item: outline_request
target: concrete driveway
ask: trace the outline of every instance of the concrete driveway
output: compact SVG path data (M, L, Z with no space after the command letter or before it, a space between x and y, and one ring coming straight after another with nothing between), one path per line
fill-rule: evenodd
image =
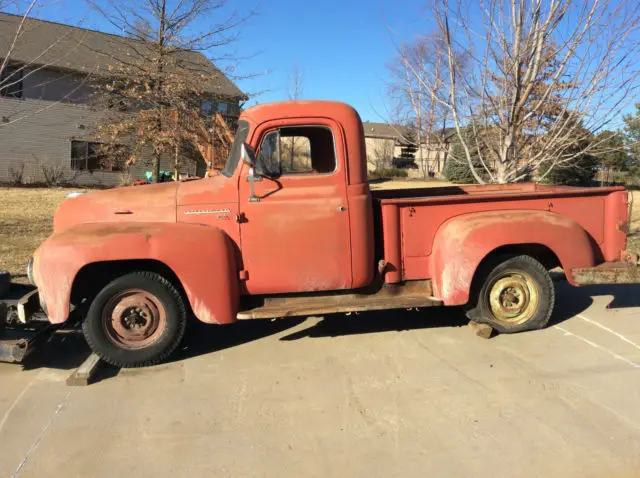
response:
M484 340L473 335L460 312L441 309L239 324L221 328L193 325L186 344L172 363L141 370L105 370L99 382L84 388L66 386L65 379L87 354L81 337L62 335L34 355L24 368L0 363L0 476L41 477L66 476L123 477L205 476L332 477L514 477L640 477L640 289L636 287L603 287L577 290L558 282L559 308L547 330Z

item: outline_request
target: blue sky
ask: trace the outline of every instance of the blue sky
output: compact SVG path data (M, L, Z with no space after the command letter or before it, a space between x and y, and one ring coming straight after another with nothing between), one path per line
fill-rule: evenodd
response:
M227 0L227 7L210 17L200 19L194 29L207 32L211 25L224 21L232 10L247 11L257 8L258 14L241 26L241 38L228 51L210 52L211 56L230 54L241 57L252 57L240 63L237 72L239 76L268 72L249 80L236 81L239 87L247 93L263 92L250 100L249 105L287 99L289 82L296 65L303 74L303 99L329 99L343 101L356 107L365 121L384 121L389 119L385 102L385 88L388 75L386 67L394 58L397 44L410 41L420 34L427 34L433 31L433 24L423 12L424 0ZM87 27L112 33L120 33L99 14L91 10L86 0L43 0L42 7L34 13L40 18ZM222 69L229 65L219 64ZM109 0L95 0L103 3Z
M356 107L364 120L379 121L386 115L384 103L386 66L394 56L394 42L410 38L418 32L429 30L428 22L420 15L420 0L263 0L258 7L259 14L242 27L242 37L232 48L241 56L258 55L239 65L238 74L243 75L267 71L271 72L251 80L238 81L240 88L247 92L266 91L248 103L276 101L287 99L287 88L293 69L297 65L304 77L304 99L332 99L346 102ZM91 10L83 0L60 0L48 4L36 13L38 17L64 23L77 23L90 28L116 33L111 25ZM229 7L244 10L255 7L257 0L228 0ZM215 18L201 20L204 27L207 22L216 23Z

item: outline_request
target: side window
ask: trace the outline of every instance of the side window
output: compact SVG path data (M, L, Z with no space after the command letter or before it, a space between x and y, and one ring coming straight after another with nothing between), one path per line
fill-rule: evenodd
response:
M269 170L280 169L283 175L302 174L323 174L332 173L336 168L336 160L333 134L329 128L318 126L302 126L300 127L286 127L270 133L265 136L262 142L259 154L261 160L267 165ZM275 164L279 164L280 168L271 168Z
M98 170L103 171L122 171L130 155L130 151L128 147L123 145L71 140L71 170L82 170L94 171Z

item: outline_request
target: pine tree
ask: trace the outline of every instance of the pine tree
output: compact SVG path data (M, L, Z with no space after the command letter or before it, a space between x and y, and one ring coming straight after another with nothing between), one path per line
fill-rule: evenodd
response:
M472 172L462 143L457 136L454 136L450 154L448 156L444 171L445 178L453 183L464 184L472 184L477 182ZM469 144L473 167L482 177L486 177L487 173L482 164L478 148L478 142L474 137L473 131L471 127L466 127L462 133L468 146Z

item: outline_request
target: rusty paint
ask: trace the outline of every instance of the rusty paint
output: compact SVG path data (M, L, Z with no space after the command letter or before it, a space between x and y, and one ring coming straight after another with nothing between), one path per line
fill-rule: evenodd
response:
M503 211L494 211L462 215L451 219L441 226L435 235L429 275L434 281L434 291L437 297L442 298L446 305L461 305L467 302L472 281L475 273L482 260L494 250L505 245L537 244L547 247L557 255L566 271L578 266L594 266L597 262L597 253L588 234L579 224L568 217L542 210L524 211L511 210ZM419 235L406 235L420 241ZM569 272L568 279L572 280Z
M403 257L400 217L400 211L398 206L393 204L388 205L382 202L381 211L381 221L383 232L384 258L387 264L385 270L385 281L388 283L398 283L402 281L402 255Z
M266 178L254 184L254 194L261 199L256 203L248 200L251 195L251 184L244 179L249 176L250 165L241 165L239 185L239 198L246 221L240 229L243 268L249 272L249 278L244 283L246 293L253 294L292 293L348 289L354 286L353 275L370 280L373 262L365 263L361 258L356 261L361 270L353 271L352 250L361 256L360 247L366 250L374 246L367 239L357 245L353 243L350 216L367 213L359 203L360 210L350 208L346 214L340 209L354 202L354 208L365 191L350 190L357 197L349 198L347 167L347 154L343 129L337 119L350 117L350 109L328 105L334 112L329 117L301 116L301 105L295 103L285 112L280 111L276 119L264 112L273 110L267 106L252 108L245 113L257 124L251 134L251 144L259 155L262 139L277 128L303 124L328 128L332 131L337 165L334 172L327 174L301 174L283 175L276 180ZM367 228L368 223L360 221L360 227ZM372 257L373 253L365 252L364 257Z
M631 252L626 250L621 252L621 261L627 263L634 265L640 265L640 255L637 253Z
M221 230L214 227L186 223L112 224L97 223L93 224L80 224L53 235L42 244L35 255L34 268L34 278L52 323L65 322L70 310L70 295L74 280L81 268L89 264L107 261L150 259L161 262L171 269L180 280L195 314L202 321L216 323L227 323L233 321L237 312L239 292L234 248L231 239Z
M111 223L124 221L129 222L168 222L175 221L176 213L175 209L176 199L176 193L180 184L176 182L134 187L117 188L109 190L97 191L64 200L58 208L54 217L54 232L58 232L79 223L87 223L106 222ZM127 215L121 212L127 210Z
M617 263L606 263L596 267L586 268L575 268L571 270L576 285L618 284L636 284L640 283L640 265L636 265L624 262Z
M130 289L118 293L108 301L102 312L102 320L107 334L107 338L119 347L129 349L139 349L144 348L156 342L163 334L167 326L167 312L162 302L154 295L146 291L137 289Z

